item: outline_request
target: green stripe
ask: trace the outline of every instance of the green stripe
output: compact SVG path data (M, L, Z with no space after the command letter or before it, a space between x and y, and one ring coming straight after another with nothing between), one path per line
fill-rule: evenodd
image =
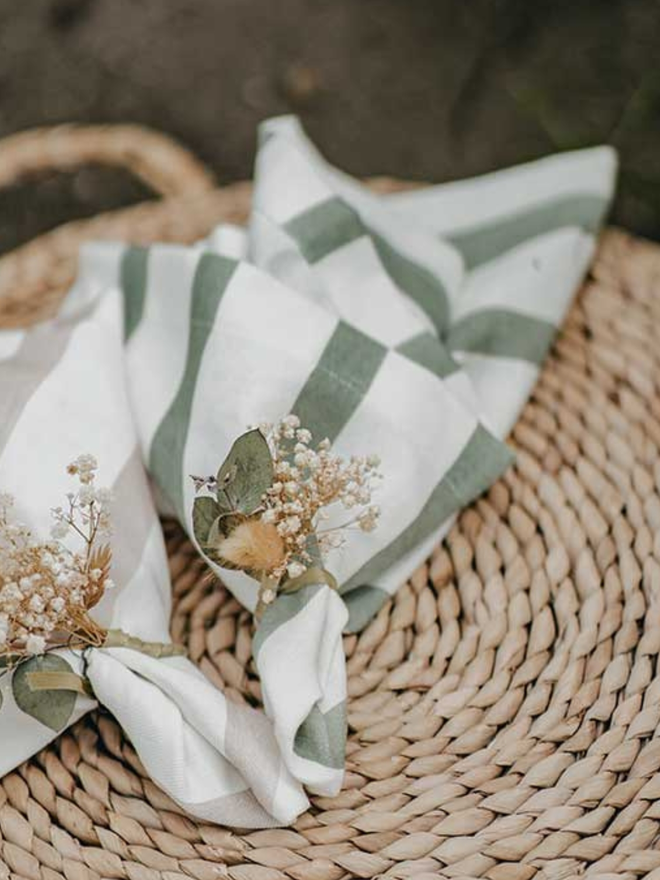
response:
M354 210L338 197L332 197L303 212L285 224L285 228L297 244L302 254L309 263L314 264L338 249L364 236L370 238L376 250L383 268L397 287L413 299L431 319L438 332L443 332L449 323L449 299L443 283L432 271L403 255L384 238L369 227Z
M205 347L212 329L220 302L238 264L233 260L213 254L204 254L199 260L193 282L191 304L189 336L186 367L176 396L155 434L150 451L150 468L166 497L176 510L182 522L185 521L183 460L198 373Z
M270 636L281 626L287 623L301 611L324 586L320 584L302 588L294 593L280 595L275 602L266 608L254 634L252 645L253 656L256 660L263 645Z
M284 227L297 243L303 255L308 262L313 264L339 248L365 235L366 231L359 216L339 198L333 197L311 207L287 222Z
M371 231L370 234L384 268L394 283L415 302L428 315L437 331L442 334L449 324L449 300L446 289L439 278L427 268L405 257L381 236Z
M513 460L513 455L507 446L494 438L480 423L476 428L457 459L433 490L428 500L415 520L387 546L366 563L342 588L342 594L366 584L372 584L403 556L440 528L450 515L471 502L490 486L507 468Z
M387 353L387 348L351 326L340 321L291 410L314 435L318 439L328 438L333 441L347 423L366 395Z
M362 630L365 626L391 597L386 591L380 588L367 585L362 585L343 595L349 614L349 619L344 629L344 633L356 633Z
M600 196L583 194L557 198L544 204L520 211L508 217L501 217L490 223L456 233L443 233L442 237L451 242L461 253L468 269L487 262L531 238L568 226L580 227L595 234L601 225L610 205L610 199Z
M293 748L295 753L299 756L331 768L343 770L345 759L345 747L347 732L347 711L346 702L344 701L324 713L316 705L297 730Z
M456 372L460 367L440 340L432 333L422 333L397 346L396 350L410 360L425 368L437 376L443 378Z
M141 247L131 247L126 250L122 256L120 270L120 277L124 298L124 331L125 341L128 341L139 324L143 316L146 298L147 281L148 249Z
M451 351L462 351L523 360L539 365L546 356L556 334L556 328L550 322L505 309L493 308L481 310L458 320L451 329L446 342Z
M308 378L291 410L318 440L329 438L332 442L345 426L366 395L387 353L387 348L351 326L340 321ZM303 608L320 587L314 586L290 595L280 596L264 615L255 636L253 647L255 654L266 639L280 626L285 624Z

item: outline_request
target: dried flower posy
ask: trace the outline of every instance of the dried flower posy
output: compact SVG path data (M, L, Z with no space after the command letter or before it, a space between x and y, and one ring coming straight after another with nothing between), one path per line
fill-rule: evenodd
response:
M276 424L265 424L238 439L217 476L207 478L193 477L197 493L193 517L196 536L208 556L222 566L244 570L261 581L260 606L271 604L279 589L302 579L311 570L317 571L324 556L345 543L349 529L371 531L376 527L380 511L371 501L373 491L381 478L377 456L343 458L333 452L327 439L313 446L311 432L302 426L296 415L289 415ZM346 510L346 518L338 524L330 526L331 508Z
M78 693L93 697L93 688L85 674L78 674L58 649L81 651L97 648L121 647L159 658L185 653L179 646L157 642L146 642L118 629L105 629L90 616L90 612L114 585L109 575L112 561L111 546L105 542L111 532L110 514L111 492L95 486L97 463L93 456L81 455L67 467L67 473L78 480L77 490L66 495L66 504L51 511L53 522L50 539L45 541L36 537L28 527L13 520L14 498L0 492L0 678L10 683L15 705L21 710L57 732L65 726L72 714ZM3 693L0 689L0 710L3 705Z
M54 521L50 541L39 541L26 526L12 520L11 515L14 499L6 494L0 494L0 653L11 657L13 663L63 645L100 645L108 634L91 619L89 612L113 584L109 576L112 557L110 546L101 541L110 534L110 491L95 486L97 463L91 455L80 455L66 470L80 482L77 492L68 494L66 506L52 511ZM74 550L64 542L66 538L74 539L79 546Z

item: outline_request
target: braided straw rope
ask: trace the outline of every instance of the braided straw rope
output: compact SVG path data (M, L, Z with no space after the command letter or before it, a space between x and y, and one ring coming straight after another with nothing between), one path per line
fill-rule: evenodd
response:
M345 789L335 799L315 798L313 808L290 829L241 833L191 820L152 783L113 719L101 711L87 717L0 783L0 876L44 880L190 880L341 880L345 878L489 878L493 880L562 880L580 875L601 880L660 879L660 605L660 347L660 249L611 231L603 237L597 259L512 437L518 462L489 493L464 512L448 538L361 634L345 638L351 700ZM157 180L167 199L65 227L0 260L3 325L47 315L73 276L76 247L87 237L194 240L218 220L244 218L250 190L242 183L217 192L189 156L134 128L121 132L145 179ZM225 590L204 578L205 567L176 525L165 524L174 588L173 638L187 644L192 658L232 699L259 703L259 685L251 663L251 617ZM67 130L58 135L59 168L67 165L67 149L79 157L116 161L127 153L106 148L111 130ZM16 168L34 170L51 161L44 132L20 136L31 152L29 162L14 152ZM195 193L176 192L173 181L186 168ZM149 166L154 143L161 144L158 175Z

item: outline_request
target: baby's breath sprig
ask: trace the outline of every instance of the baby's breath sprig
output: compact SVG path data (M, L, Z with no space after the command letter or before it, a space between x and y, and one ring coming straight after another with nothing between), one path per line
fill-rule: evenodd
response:
M50 540L43 541L34 536L29 528L13 520L11 516L14 500L9 494L0 494L0 657L8 667L58 647L100 646L104 643L108 633L90 617L89 612L114 585L110 577L112 554L110 545L102 542L111 534L110 509L111 491L95 486L97 463L92 455L81 455L67 467L67 472L79 482L78 490L67 494L66 505L52 510L53 524Z
M347 460L332 451L330 441L326 439L314 444L311 432L301 424L297 415L289 415L275 424L267 423L239 438L217 477L192 477L198 497L194 516L196 537L209 557L221 565L245 571L260 580L259 610L273 602L279 590L289 590L296 584L302 585L321 569L325 555L343 546L351 529L370 532L377 526L380 510L372 501L372 493L382 478L378 470L381 460L376 456L353 456ZM258 473L257 482L268 472L268 482L262 486L253 509L246 510L238 496L232 504L232 496L241 488L252 490L249 480L250 466ZM260 436L268 462L266 467L259 457L255 435ZM347 513L341 518L334 513L343 509ZM246 445L245 456L241 454L241 441Z
M379 507L371 503L372 493L381 477L377 470L381 460L376 456L352 456L348 461L332 451L330 440L324 439L314 447L311 431L301 426L297 416L290 415L277 423L260 426L270 447L274 465L274 482L265 495L261 522L274 525L284 544L284 559L274 575L288 574L290 578L300 577L315 560L309 538L322 555L345 544L348 530L354 527L368 533L376 527L380 513ZM321 527L330 517L330 509L338 506L350 512L340 525Z

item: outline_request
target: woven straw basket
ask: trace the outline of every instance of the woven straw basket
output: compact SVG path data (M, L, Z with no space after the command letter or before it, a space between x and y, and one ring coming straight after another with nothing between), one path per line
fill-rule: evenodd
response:
M660 877L660 392L660 249L611 231L604 236L594 265L512 437L518 461L505 477L463 514L448 538L360 635L345 637L351 702L345 789L334 799L318 798L294 828L243 833L191 820L150 781L115 721L103 711L93 713L0 783L0 876L46 880L190 880L339 880L352 877L485 878L492 880L559 880L585 874L592 879ZM51 313L74 276L77 247L92 238L194 242L221 220L242 221L248 209L250 186L244 182L216 190L209 173L182 149L160 136L135 127L41 129L0 142L0 186L27 174L97 162L125 165L160 194L161 200L64 226L0 259L0 324L18 326ZM204 578L205 567L176 525L165 523L174 589L172 633L211 680L233 699L259 703L259 686L251 662L251 617L225 590ZM380 179L380 191L403 185Z

